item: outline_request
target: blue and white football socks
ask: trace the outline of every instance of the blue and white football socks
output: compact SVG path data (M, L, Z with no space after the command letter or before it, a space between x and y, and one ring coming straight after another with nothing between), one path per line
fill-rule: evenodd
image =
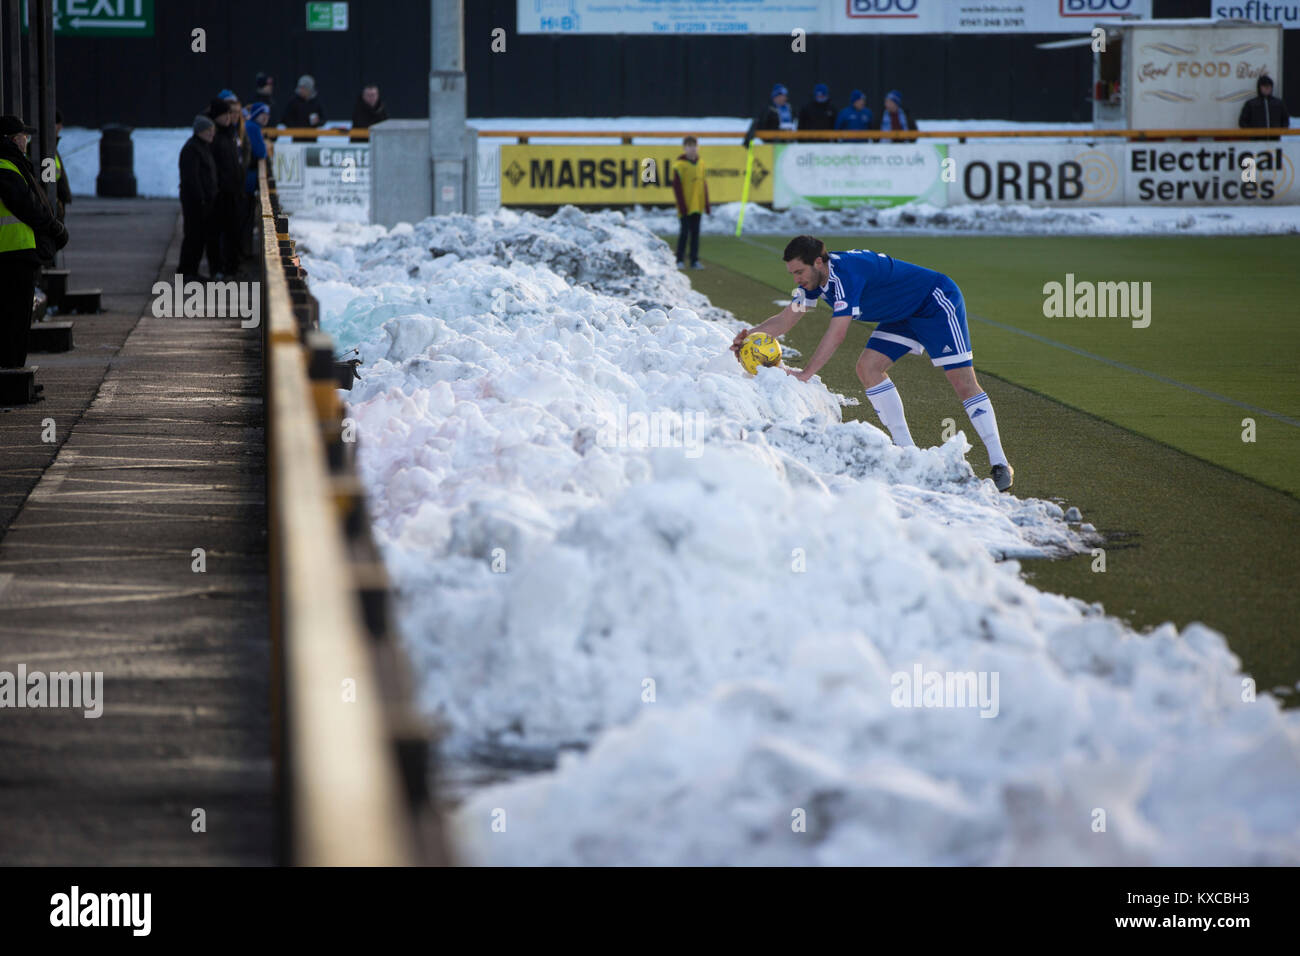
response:
M886 378L883 383L866 390L866 394L881 421L887 428L895 444L901 447L915 447L907 425L901 398L892 380Z
M991 402L985 392L980 392L963 403L971 422L987 449L991 466L1009 464L1002 448L995 415Z

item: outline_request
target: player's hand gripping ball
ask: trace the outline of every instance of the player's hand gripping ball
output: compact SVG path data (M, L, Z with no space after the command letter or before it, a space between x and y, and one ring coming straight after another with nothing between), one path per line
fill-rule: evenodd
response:
M742 343L739 353L740 361L745 370L751 374L756 374L758 366L766 366L770 367L779 365L781 358L781 347L776 338L765 333L756 333L747 336Z

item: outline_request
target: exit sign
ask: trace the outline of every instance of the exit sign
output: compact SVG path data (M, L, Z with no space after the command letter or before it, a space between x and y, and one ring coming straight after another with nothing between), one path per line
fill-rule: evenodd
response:
M154 35L154 0L54 0L52 16L55 36L110 37L126 37L131 38L150 37ZM23 0L22 32L28 31L28 3Z
M307 18L307 30L312 31L346 31L348 27L348 2L308 2L306 6Z

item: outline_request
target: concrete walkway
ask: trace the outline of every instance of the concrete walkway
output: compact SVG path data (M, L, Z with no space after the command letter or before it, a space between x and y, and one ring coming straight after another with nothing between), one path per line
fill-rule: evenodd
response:
M74 318L77 349L65 355L32 356L48 400L0 414L0 749L0 864L270 864L272 836L265 478L260 329L241 330L238 319L159 319L151 314L153 282L172 279L178 251L177 203L162 200L77 200L69 209L71 287L102 286L108 313ZM102 672L102 716L88 719L81 708L4 707L4 673L37 672ZM40 440L52 418L58 442Z

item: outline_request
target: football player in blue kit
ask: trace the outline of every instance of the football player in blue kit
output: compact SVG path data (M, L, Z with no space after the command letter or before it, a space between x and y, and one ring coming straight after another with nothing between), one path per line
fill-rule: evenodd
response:
M876 413L899 447L913 446L900 396L886 370L904 354L927 352L933 364L944 370L988 452L992 477L999 492L1011 488L1014 474L1003 450L992 405L975 378L963 297L956 283L946 275L868 249L829 253L822 241L803 234L792 239L783 252L787 270L797 283L790 306L761 324L737 334L731 349L737 353L747 335L760 332L776 336L785 335L820 298L833 308L828 330L802 370L785 369L801 381L809 381L830 359L844 339L852 321L878 323L857 363L856 372Z

